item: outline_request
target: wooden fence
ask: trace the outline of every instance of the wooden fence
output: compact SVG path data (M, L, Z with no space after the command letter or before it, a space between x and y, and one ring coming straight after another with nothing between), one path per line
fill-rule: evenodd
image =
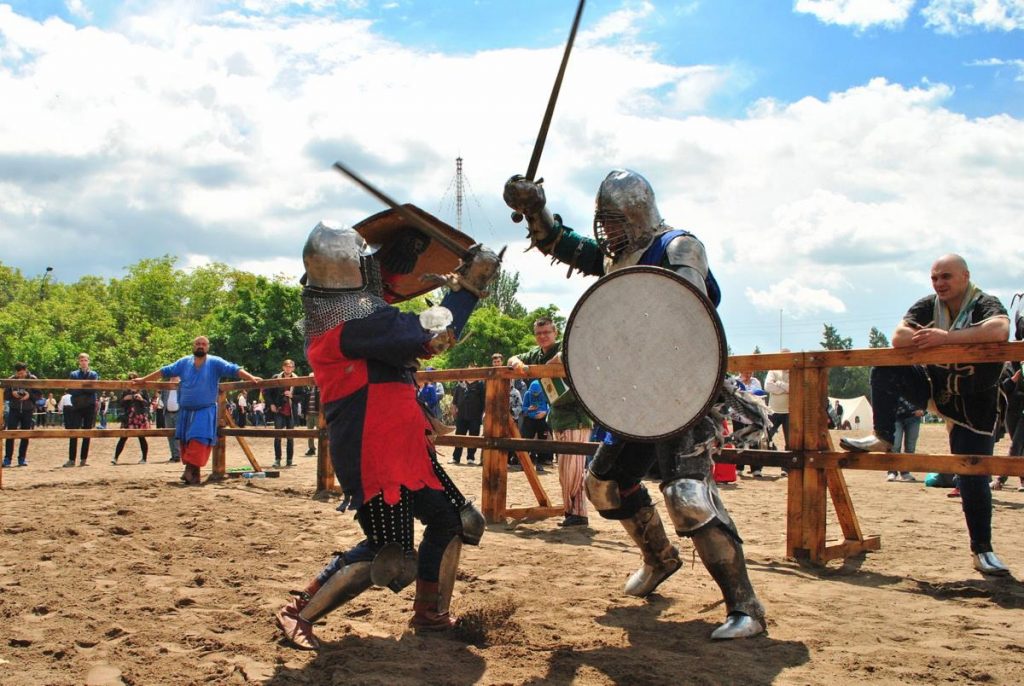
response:
M1024 342L956 346L943 346L924 351L891 348L730 356L729 369L788 369L790 373L790 442L785 451L724 450L718 461L787 468L788 475L786 556L819 564L880 548L880 536L863 534L844 475L843 469L917 471L968 474L998 474L1024 476L1024 459L996 456L838 452L831 443L826 412L829 369L837 367L886 366L956 362L998 362L1024 359ZM537 450L569 454L594 454L598 444L522 439L509 411L510 380L524 376L530 378L565 377L562 365L529 366L522 376L505 367L426 371L416 373L417 382L484 380L486 389L483 436L438 435L435 440L437 446L464 446L483 450L481 509L489 522L563 515L564 507L551 501L537 475L528 451ZM338 491L322 411L316 429L244 429L235 427L225 408L228 391L312 385L312 377L221 383L218 440L213 452L211 480L224 479L226 471L225 456L227 438L237 438L254 469L262 469L245 440L249 437L316 438L318 449L316 488L318 496ZM172 436L173 429L121 429L91 430L41 429L7 432L0 423L0 439L143 436ZM509 506L507 499L507 451L516 452L537 504ZM0 380L0 387L77 388L118 391L129 387L128 381L15 380ZM841 538L829 544L826 538L827 497L831 499L841 530ZM143 388L158 390L176 386L168 382L142 383Z

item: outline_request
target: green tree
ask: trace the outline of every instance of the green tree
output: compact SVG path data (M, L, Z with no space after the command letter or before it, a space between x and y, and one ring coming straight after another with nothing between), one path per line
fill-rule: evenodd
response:
M236 297L234 301L220 305L211 315L207 334L211 341L211 351L244 366L248 371L261 376L268 376L279 371L283 360L291 358L301 367L304 360L304 338L297 323L304 318L299 287L286 284L281 281L246 274L241 275L234 290Z
M517 295L520 285L520 272L510 273L502 268L498 273L489 288L490 293L484 304L494 305L501 313L516 319L526 316L528 310L517 300Z
M829 379L829 396L834 397L846 398L869 394L869 369L862 367L837 367L830 370ZM823 330L822 348L829 350L847 350L852 349L852 338L841 336L836 328L826 323Z
M868 348L886 348L890 346L890 343L885 334L875 327L871 327L868 338Z
M474 363L482 366L488 364L492 353L499 352L507 357L535 345L532 333L532 320L528 317L514 318L502 313L496 306L484 304L478 307L469 318L460 343L443 355L435 358L431 365L440 368L462 368Z

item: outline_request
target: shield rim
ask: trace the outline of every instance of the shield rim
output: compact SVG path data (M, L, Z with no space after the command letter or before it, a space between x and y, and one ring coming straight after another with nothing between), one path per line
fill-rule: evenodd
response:
M724 329L717 311L711 301L690 282L673 271L661 267L637 265L618 270L602 277L582 294L573 309L566 323L562 347L563 364L565 369L567 381L575 394L577 400L591 419L616 435L639 442L657 442L677 436L690 429L707 414L717 398L722 382L708 398L698 413L682 427L656 436L644 436L618 430L608 426L600 421L576 390L571 371L571 331L576 317L585 301L599 288L613 279L639 273L650 273L670 278L681 284L697 296L710 316L718 343L720 359L718 377L724 379L728 364L728 351Z

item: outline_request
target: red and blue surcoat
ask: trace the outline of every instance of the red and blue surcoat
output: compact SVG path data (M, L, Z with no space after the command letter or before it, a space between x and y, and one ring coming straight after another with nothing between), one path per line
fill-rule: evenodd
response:
M344 493L352 499L351 508L357 508L380 493L389 505L398 503L402 487L414 491L424 488L443 489L433 469L428 434L430 426L417 400L412 370L413 360L431 355L426 345L432 335L421 327L418 317L389 306L360 319L349 320L310 340L306 352L320 390L329 432L332 463Z

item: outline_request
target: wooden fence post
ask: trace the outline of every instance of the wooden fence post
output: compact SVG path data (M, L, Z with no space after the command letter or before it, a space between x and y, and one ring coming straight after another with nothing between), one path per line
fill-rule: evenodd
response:
M330 456L330 442L329 435L326 429L326 422L322 402L318 408L318 417L317 424L318 428L317 447L317 484L315 497L322 497L332 493L337 493L339 489L336 485L336 476Z
M226 478L226 439L222 430L227 424L225 417L227 410L227 396L226 391L222 389L218 391L217 414L217 440L213 450L212 470L208 480L211 481L219 481Z
M481 507L486 520L490 523L496 523L503 520L507 497L507 464L506 453L503 449L485 448L482 452L483 469L482 482ZM485 403L484 436L488 438L503 438L507 436L510 419L510 380L500 378L490 378L485 383Z

